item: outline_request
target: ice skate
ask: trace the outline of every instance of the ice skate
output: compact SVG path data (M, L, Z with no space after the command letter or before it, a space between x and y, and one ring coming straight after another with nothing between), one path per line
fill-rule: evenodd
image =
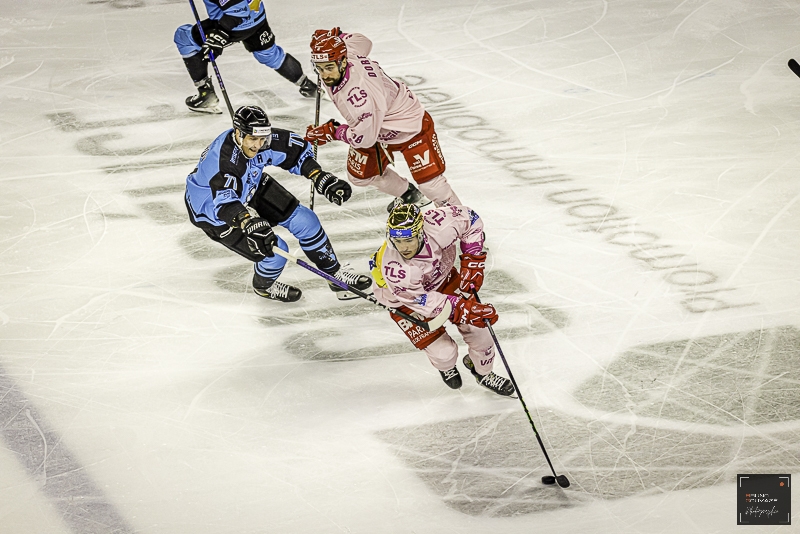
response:
M503 396L510 396L514 394L515 390L510 380L502 377L492 372L486 375L481 375L476 372L474 364L468 354L463 359L463 363L468 368L479 384L496 393Z
M341 267L333 276L343 282L362 292L371 293L370 289L372 284L372 279L365 275L360 275L345 267ZM360 298L357 294L342 288L330 282L329 286L332 291L336 293L339 300L350 300Z
M318 88L316 83L315 83L304 74L296 83L299 87L299 91L301 95L307 98L315 98Z
M433 203L430 199L429 199L417 188L412 184L410 182L407 190L403 195L392 200L387 207L387 212L391 212L394 207L401 204L413 204L420 208L424 212L423 207Z
M269 299L284 302L294 302L300 299L302 295L301 289L279 282L268 279L255 273L253 280L253 288L255 293L260 296Z
M453 367L453 368L446 371L439 371L442 378L446 385L452 389L459 389L462 385L462 381L461 376L456 366Z
M199 94L188 97L185 102L188 108L193 111L205 113L221 114L222 112L218 105L219 101L210 79L208 77L201 85L197 86Z

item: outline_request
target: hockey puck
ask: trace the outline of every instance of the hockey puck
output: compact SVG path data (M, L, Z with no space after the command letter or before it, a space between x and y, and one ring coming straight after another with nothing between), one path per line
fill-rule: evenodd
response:
M548 485L552 485L556 483L556 477L549 475L545 475L547 476L543 476L541 480L543 484Z
M556 477L556 480L559 486L563 488L566 488L570 486L570 482L569 481L565 475L560 475Z

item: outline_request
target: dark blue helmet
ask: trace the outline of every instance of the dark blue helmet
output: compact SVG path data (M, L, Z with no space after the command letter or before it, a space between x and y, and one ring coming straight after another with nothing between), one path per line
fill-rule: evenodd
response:
M233 120L233 127L239 130L244 134L261 137L271 138L271 126L269 120L265 111L257 106L242 106L235 112Z

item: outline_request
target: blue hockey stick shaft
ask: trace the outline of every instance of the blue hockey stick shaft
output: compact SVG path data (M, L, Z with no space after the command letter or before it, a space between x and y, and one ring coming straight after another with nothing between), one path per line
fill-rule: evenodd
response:
M209 58L213 68L231 118L233 119L234 115L234 112L222 79L221 75L217 66L213 52L209 51ZM194 0L189 0L190 5L196 21L196 24L203 42L206 42L206 37L201 25L200 18L194 2Z

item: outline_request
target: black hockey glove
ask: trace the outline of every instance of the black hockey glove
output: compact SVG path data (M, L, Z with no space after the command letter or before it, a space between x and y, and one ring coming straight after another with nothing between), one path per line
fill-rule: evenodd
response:
M215 58L220 55L223 49L230 44L230 37L227 32L221 29L214 29L207 33L205 42L202 44L201 51L205 59L211 60L209 52L213 52Z
M268 221L259 217L246 217L241 224L241 228L246 236L248 246L252 253L268 257L274 257L272 249L277 243L277 239Z
M314 185L316 191L326 197L330 202L340 206L351 197L352 190L349 184L326 171L319 171L312 178Z

